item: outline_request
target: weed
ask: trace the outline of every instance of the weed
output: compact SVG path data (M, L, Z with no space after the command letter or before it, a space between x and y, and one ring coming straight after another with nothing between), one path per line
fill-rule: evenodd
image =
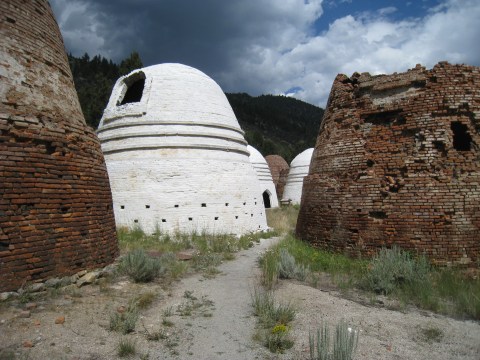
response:
M277 282L279 277L278 260L278 252L273 249L268 249L265 253L260 260L260 264L262 269L261 278L261 282L264 287L269 290L273 289Z
M175 325L174 324L172 321L168 320L165 318L163 318L162 321L162 325L167 327L171 327Z
M187 316L191 316L198 313L205 317L210 317L213 315L207 311L211 308L214 308L214 302L210 300L205 296L200 299L194 296L192 291L185 291L184 297L187 301L177 306L177 313L181 316L185 317Z
M163 311L163 317L168 317L173 315L173 307L170 307L164 310Z
M156 294L152 292L145 292L135 297L132 301L136 304L139 309L144 309L149 307L153 302L156 296Z
M419 329L420 335L420 339L428 343L439 342L443 339L444 335L444 334L443 330L433 325L428 325L427 327L421 328Z
M190 300L194 301L198 299L193 295L193 291L187 290L186 290L183 297Z
M121 258L118 268L119 272L128 275L133 281L138 282L150 282L162 272L166 270L162 266L161 262L157 259L147 256L145 252L141 249L137 249L130 252Z
M207 252L207 253L195 255L192 260L194 269L202 271L203 270L207 270L215 267L221 264L222 260L222 256L220 254Z
M289 336L288 333L289 330L287 326L283 324L280 324L275 326L270 330L266 336L265 341L265 345L271 352L276 353L282 353L293 346L293 342Z
M268 225L274 229L275 234L280 235L288 233L295 229L297 219L299 210L299 206L282 206L284 207L270 209L266 209L267 221Z
M330 335L329 330L326 324L322 323L321 327L317 330L316 337L311 332L309 335L309 340L310 360L350 360L352 359L358 345L359 331L349 326L345 320L341 320L336 326L335 334L333 340L333 346L330 345Z
M117 353L119 357L125 357L133 355L136 353L136 343L130 339L124 338L122 339L121 339L117 347Z
M123 313L119 313L117 310L110 315L109 330L121 332L123 334L127 334L134 331L135 327L138 317L138 309L135 304L131 303Z
M265 328L269 328L281 324L286 325L294 319L296 311L291 304L287 303L288 304L277 303L274 298L273 293L269 292L261 291L255 288L252 297L252 304L254 311L254 315L259 318L259 323Z
M145 326L142 321L142 325L144 329L144 334L146 335L146 339L150 341L157 341L165 339L169 336L161 329L157 331L154 331L150 332Z

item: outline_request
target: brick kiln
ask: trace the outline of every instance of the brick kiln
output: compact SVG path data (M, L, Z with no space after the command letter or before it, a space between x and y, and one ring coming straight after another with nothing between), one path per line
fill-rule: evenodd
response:
M118 253L110 190L105 164L98 139L92 130L86 126L77 98L60 31L47 1L4 0L0 2L0 97L1 101L0 122L0 291L16 290L29 281L38 281L55 276L69 275L84 269L104 266L112 262Z
M145 231L186 232L231 233L240 234L266 228L266 218L259 183L251 163L243 133L225 95L217 83L199 70L180 64L160 64L137 70L119 79L115 85L98 130L110 178L117 224L128 227L140 226Z
M293 204L299 204L301 199L302 194L303 182L304 177L308 175L311 160L314 149L310 148L305 150L296 156L292 161L290 165L289 172L285 186L282 201L289 201Z
M277 199L282 199L282 197L287 177L288 177L289 167L288 163L279 155L267 155L265 158L268 164L272 177L275 186L277 197Z
M403 248L428 255L434 263L478 265L480 238L480 68L441 62L430 71L420 66L401 74L373 76L368 74L338 75L333 84L326 111L317 141L309 174L305 179L301 207L296 231L298 236L318 246L356 254L371 254L383 246L399 245Z
M278 200L275 187L270 170L266 161L262 154L256 149L248 144L247 148L250 154L249 158L254 168L261 187L261 192L263 199L263 203L266 208L273 208L278 207Z

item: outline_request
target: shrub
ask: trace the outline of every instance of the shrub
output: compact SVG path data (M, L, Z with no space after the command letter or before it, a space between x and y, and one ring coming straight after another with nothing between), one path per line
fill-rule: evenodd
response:
M330 335L329 330L326 324L322 323L321 328L317 330L316 337L311 333L309 334L309 338L310 360L352 360L358 344L359 331L349 326L345 320L341 320L336 326L335 336L334 337L333 346L330 345Z
M118 268L119 272L128 275L133 281L138 282L147 282L151 281L161 273L164 269L161 264L160 260L147 256L144 251L140 249L137 249L130 252L123 257L120 261Z
M306 280L307 272L307 268L303 265L297 264L294 257L290 254L286 248L280 248L280 254L278 267L279 277L286 279L296 279L302 281Z
M411 258L409 253L395 246L390 249L382 248L378 254L373 258L370 264L370 271L368 271L363 282L364 287L377 293L389 294L395 291L396 289L405 285L419 284L423 283L427 280L430 269L428 262L424 256L420 257L416 260Z

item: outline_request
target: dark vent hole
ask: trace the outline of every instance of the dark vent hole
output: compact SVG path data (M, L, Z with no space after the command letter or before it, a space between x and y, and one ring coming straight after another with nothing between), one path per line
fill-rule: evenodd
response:
M0 242L0 251L4 251L9 250L9 244L5 242Z
M126 206L122 205L121 204L120 209L125 209L125 207Z
M202 203L201 206L202 207L206 207L206 203Z
M145 205L145 206L148 210L150 207L150 205Z
M219 218L220 217L215 217L214 220L218 220Z
M471 149L471 145L472 139L470 135L467 131L467 126L459 122L451 122L451 128L453 132L453 145L456 150L461 151L468 151Z
M122 101L120 105L125 105L123 104L131 103L140 102L143 94L143 91L145 83L145 79L138 79L129 86Z
M175 204L174 207L177 208L180 206L177 204Z
M138 219L134 219L134 223L138 223Z
M191 221L194 219L191 217L189 217L188 220Z
M371 211L370 213L369 211L369 216L376 219L383 219L387 218L387 214L385 212L381 211Z
M165 223L166 221L166 219L162 219L162 222Z

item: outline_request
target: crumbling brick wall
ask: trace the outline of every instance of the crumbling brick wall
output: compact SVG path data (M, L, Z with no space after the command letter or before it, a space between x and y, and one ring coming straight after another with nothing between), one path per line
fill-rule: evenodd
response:
M99 142L93 130L86 126L78 101L59 29L47 1L3 0L0 4L0 101L0 291L16 290L27 282L43 280L50 277L68 275L84 269L104 266L112 262L118 254L118 249L109 183L105 165Z
M465 264L478 267L480 239L480 68L466 65L452 65L441 61L431 71L419 66L405 73L375 76L355 73L351 78L339 74L334 82L314 152L309 175L305 178L301 206L296 231L298 236L317 246L355 254L371 254L383 246L397 245L415 252L424 253L436 264Z
M278 199L282 199L284 189L288 176L289 170L289 166L287 162L279 155L267 155L265 158L268 164L272 177L275 186Z

